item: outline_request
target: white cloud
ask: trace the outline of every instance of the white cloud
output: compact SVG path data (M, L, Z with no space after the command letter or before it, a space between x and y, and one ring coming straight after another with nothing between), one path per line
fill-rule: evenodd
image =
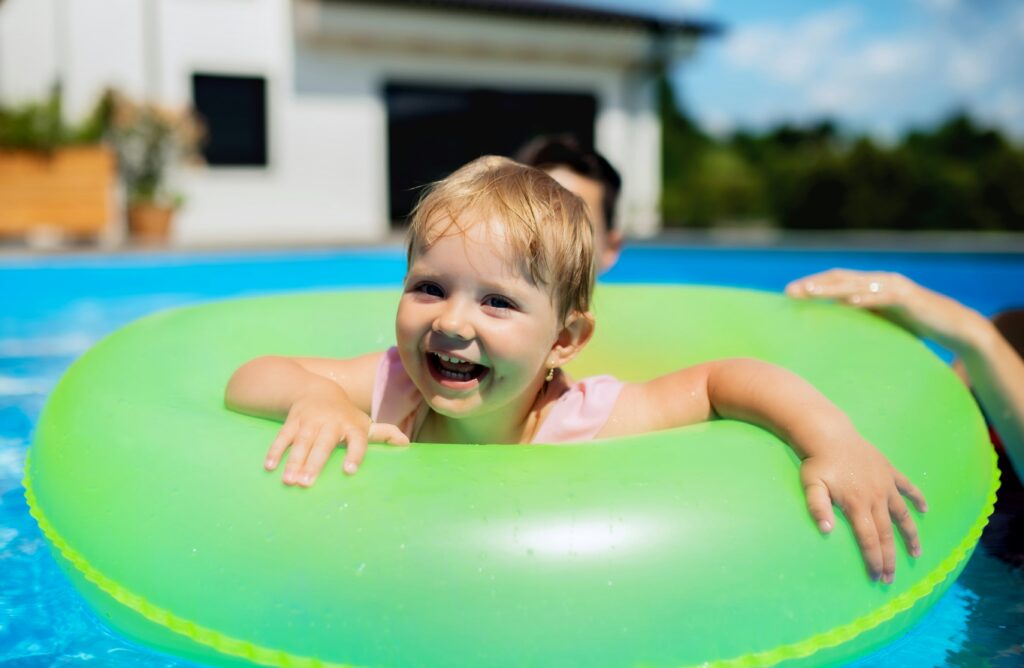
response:
M721 137L730 134L735 128L735 121L730 115L721 111L713 110L703 116L701 120L703 129L713 135Z
M916 15L900 23L875 22L860 7L838 6L818 10L789 24L777 21L736 25L724 38L721 80L735 77L745 84L731 91L732 100L700 100L702 121L710 121L716 128L813 119L828 114L856 127L885 135L913 125L930 124L955 108L963 107L1024 138L1024 114L1020 105L1024 90L1024 6L1002 2L978 4L951 0L919 0Z
M995 111L1007 118L1016 118L1018 122L1024 118L1024 92L1018 91L1005 91L995 98L993 107Z
M918 41L904 38L879 40L868 44L859 53L854 55L853 60L861 65L861 75L867 78L875 77L892 78L921 74L923 69L928 64L929 50L926 45Z
M950 81L954 89L959 92L972 92L982 87L991 80L993 73L986 53L971 50L961 47L952 49L947 59L946 66Z
M758 25L739 29L735 37L727 46L727 59L736 67L761 74L778 84L789 87L792 93L788 98L795 109L800 108L799 116L829 114L840 115L851 111L869 109L879 103L879 97L884 91L907 86L908 80L925 74L930 54L928 46L917 40L890 37L858 43L857 32L863 22L863 16L854 8L840 7L809 16L790 28L773 25Z
M949 13L958 9L961 5L960 0L917 0L917 3L928 10L939 13Z
M715 0L672 0L669 4L669 8L673 10L677 10L685 12L707 12L712 6Z
M862 101L860 94L853 87L837 82L828 81L813 86L806 92L806 97L814 110L822 112L837 113L852 110L861 107Z
M728 59L736 66L760 72L777 81L789 84L803 83L817 76L824 62L834 56L835 48L861 21L859 11L848 7L842 7L811 16L791 28L775 24L764 24L738 28L732 36L727 36L726 53Z
M1011 132L1014 136L1024 139L1024 92L1017 90L1004 90L996 95L990 104L984 105L979 111L981 116L986 120Z
M822 86L811 87L810 101L819 103L817 109L837 114L854 110L867 110L883 103L892 96L905 95L920 85L920 81L931 76L931 60L934 56L933 49L925 42L912 39L888 39L872 40L861 46L844 46L842 53L826 65L828 72L824 78L833 92L823 97L818 89Z

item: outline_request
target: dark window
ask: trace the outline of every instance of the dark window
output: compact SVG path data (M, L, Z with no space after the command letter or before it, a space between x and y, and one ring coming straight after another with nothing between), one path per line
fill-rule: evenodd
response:
M192 77L194 106L203 120L206 132L203 154L207 164L214 166L267 166L267 120L265 79L261 77L196 74Z
M539 135L571 133L587 148L592 148L597 99L591 94L508 91L481 88L408 85L393 83L384 87L388 114L388 159L391 220L396 224L402 224L418 199L422 186L442 178L470 160L485 154L512 155L527 141Z

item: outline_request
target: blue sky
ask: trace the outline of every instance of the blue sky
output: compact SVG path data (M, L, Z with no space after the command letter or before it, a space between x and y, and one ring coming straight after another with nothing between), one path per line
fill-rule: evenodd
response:
M570 0L574 3L717 21L727 27L724 36L704 42L695 57L676 70L674 80L680 87L685 105L706 129L723 133L737 127L762 128L783 121L806 121L831 116L847 130L866 132L883 139L896 137L909 127L928 127L960 108L1024 141L1024 2L1013 0L826 0L798 2L793 0Z

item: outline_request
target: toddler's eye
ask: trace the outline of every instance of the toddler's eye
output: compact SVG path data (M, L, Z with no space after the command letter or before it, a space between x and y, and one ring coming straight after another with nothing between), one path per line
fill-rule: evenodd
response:
M420 283L415 286L414 291L431 296L442 298L444 295L443 291L440 286L432 283Z
M497 309L515 309L515 304L508 299L499 295L492 295L485 298L484 303L486 306Z

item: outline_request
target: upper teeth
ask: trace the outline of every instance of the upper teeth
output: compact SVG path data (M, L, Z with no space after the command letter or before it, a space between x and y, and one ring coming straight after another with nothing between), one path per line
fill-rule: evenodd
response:
M453 357L448 356L440 353L435 353L440 359L446 362L459 364L463 363L467 364L471 363L469 361Z

